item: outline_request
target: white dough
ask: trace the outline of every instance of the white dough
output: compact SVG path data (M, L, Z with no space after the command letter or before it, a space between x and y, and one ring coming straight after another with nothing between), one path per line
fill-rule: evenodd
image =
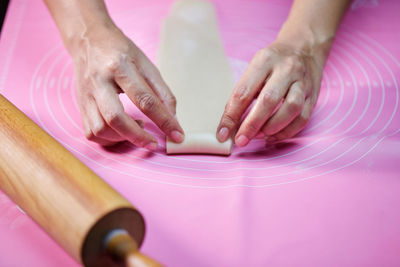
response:
M233 75L223 49L222 43L219 36L216 17L213 5L207 1L193 0L180 0L174 4L168 16L164 21L158 58L158 63L162 76L177 98L177 118L185 132L185 140L180 145L167 139L167 153L204 153L230 155L232 147L232 140L221 143L217 140L216 135L217 128L226 103L234 85Z

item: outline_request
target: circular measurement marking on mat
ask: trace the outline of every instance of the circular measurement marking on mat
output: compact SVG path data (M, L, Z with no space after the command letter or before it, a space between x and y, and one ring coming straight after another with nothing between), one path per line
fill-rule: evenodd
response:
M60 45L47 53L37 67L31 81L30 98L36 121L47 131L89 166L105 176L112 174L176 186L207 188L218 188L239 186L262 187L281 185L323 176L350 166L369 153L386 137L397 133L399 126L394 118L399 116L398 103L399 99L398 84L394 73L399 73L400 65L380 44L359 33L350 35L344 31L337 38L324 72L319 100L308 126L299 136L290 141L272 145L265 144L264 140L253 140L248 147L241 149L236 147L230 157L204 155L168 156L164 153L164 138L161 132L149 122L146 128L159 139L161 145L159 150L153 153L126 143L107 149L85 140L81 124L81 120L75 94L75 82L73 76L73 65L69 56ZM247 63L231 52L230 62L237 81L247 67ZM144 32L140 41L142 48L154 58L156 48L154 33L149 37ZM125 96L120 96L127 112L136 118L144 118ZM251 47L258 47L257 39L253 39Z

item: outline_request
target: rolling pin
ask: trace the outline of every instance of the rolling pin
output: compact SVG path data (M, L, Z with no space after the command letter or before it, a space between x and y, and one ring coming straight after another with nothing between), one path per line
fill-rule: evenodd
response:
M64 249L76 260L85 266L91 267L114 266L161 266L138 251L144 239L145 225L142 215L124 198L42 129L4 97L0 93L0 189L13 201L20 207Z

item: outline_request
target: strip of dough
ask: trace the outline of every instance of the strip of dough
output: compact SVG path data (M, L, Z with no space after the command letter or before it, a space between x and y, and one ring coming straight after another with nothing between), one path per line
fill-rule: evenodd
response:
M214 8L212 4L206 1L196 0L183 0L175 2L168 16L164 21L161 38L161 43L158 55L158 64L162 76L173 92L177 99L177 118L185 132L185 141L180 144L175 143L168 139L166 149L168 154L183 153L201 153L230 155L232 148L232 138L222 144L217 140L216 135L217 128L226 103L234 85L233 74L228 61L224 53L217 27L217 22Z

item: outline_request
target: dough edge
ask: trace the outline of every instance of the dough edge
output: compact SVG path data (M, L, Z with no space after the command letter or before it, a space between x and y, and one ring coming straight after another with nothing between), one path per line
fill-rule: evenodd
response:
M176 143L168 139L166 146L166 150L167 154L209 154L230 155L233 147L233 142L231 138L226 141L222 143L217 140L215 134L205 133L186 133L185 140L181 143Z

